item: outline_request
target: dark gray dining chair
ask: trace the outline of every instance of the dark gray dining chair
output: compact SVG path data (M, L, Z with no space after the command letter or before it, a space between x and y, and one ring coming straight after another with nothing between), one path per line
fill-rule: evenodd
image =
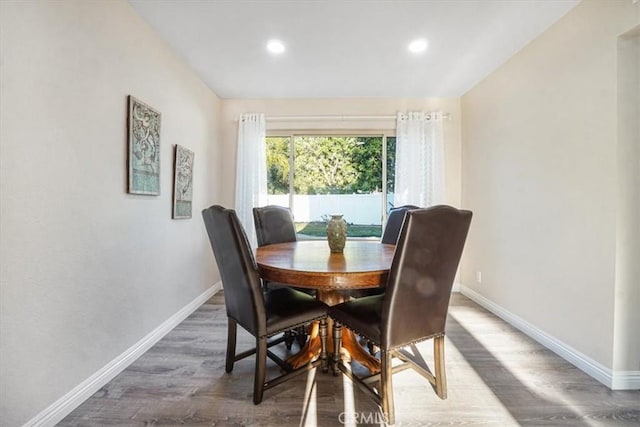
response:
M404 206L395 207L391 209L387 218L387 222L381 239L381 243L386 244L396 244L400 233L401 228L405 218L406 212L413 209L418 209L421 207L414 205L402 205Z
M412 367L430 382L441 399L445 399L447 395L444 350L445 327L452 285L462 253L472 216L471 211L461 210L448 206L440 205L433 207L408 211L401 230L384 294L360 298L329 307L329 315L334 321L333 331L334 343L334 373L341 371L359 386L381 406L386 422L395 424L392 374ZM352 373L351 369L340 360L341 334L342 325L365 337L380 348L381 373L361 378ZM434 339L434 372L431 371L414 344L427 339ZM392 366L392 357L400 359L404 364ZM374 389L369 384L378 381L381 385Z
M254 223L256 231L258 247L273 244L297 241L297 237L294 220L291 210L286 207L274 205L269 205L261 207L253 207L253 213Z
M258 246L261 247L267 245L297 241L297 237L294 220L291 210L287 207L275 205L269 205L262 207L253 207L253 214ZM290 350L295 339L301 347L306 343L308 335L305 327L302 326L285 333L285 346ZM268 289L274 289L288 285L275 282L264 282L264 286ZM293 288L299 291L315 296L315 291L310 289L300 288Z
M255 404L261 403L264 391L320 364L325 370L327 365L326 340L326 318L327 306L311 296L287 287L269 290L263 288L255 260L244 230L235 212L218 205L214 205L202 211L204 221L221 277L228 320L228 332L225 371L231 373L235 362L251 355L256 354L253 400ZM271 341L267 339L280 333L316 320L320 320L321 355L319 359L302 368L294 370L269 350L271 346L283 341L282 337ZM256 348L236 354L236 336L238 324L256 338ZM266 361L267 357L276 362L286 373L266 382Z
M389 213L383 234L381 239L381 243L386 244L396 244L407 211L414 209L419 209L419 207L414 205L403 205L403 206L392 208ZM355 290L351 291L350 296L354 298L359 298L384 293L384 288L372 288L368 289ZM369 345L370 352L373 352L372 346Z

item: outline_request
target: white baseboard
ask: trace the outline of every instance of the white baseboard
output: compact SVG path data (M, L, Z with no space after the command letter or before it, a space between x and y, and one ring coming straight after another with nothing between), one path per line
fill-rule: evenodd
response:
M613 390L633 390L640 389L640 371L613 371L575 349L493 302L466 286L460 285L460 292L472 300L541 344L601 383Z
M188 304L135 344L63 396L25 424L23 426L53 426L60 421L137 359L217 292L222 288L222 282L218 282Z
M640 390L640 371L613 371L612 380L612 385L610 388L613 390Z
M454 282L453 286L452 287L452 292L461 292L461 284L458 282Z

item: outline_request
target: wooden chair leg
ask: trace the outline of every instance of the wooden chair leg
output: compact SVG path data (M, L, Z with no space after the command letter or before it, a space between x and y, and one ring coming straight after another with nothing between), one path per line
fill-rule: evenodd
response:
M321 352L320 356L321 362L321 369L323 373L328 373L328 367L327 344L327 320L328 319L324 318L320 320L319 329L319 334L321 342Z
M447 399L447 390L445 366L444 344L445 338L443 334L434 338L434 363L436 394L442 399Z
M261 338L256 338L256 363L254 383L254 396L253 400L256 405L262 402L266 373L267 345L267 340L266 336Z
M342 345L342 325L338 321L334 320L333 325L333 331L332 329L333 335L334 346L333 359L333 375L336 376L340 373L339 365L341 358L340 352Z
M394 401L392 381L392 356L390 351L381 349L380 351L381 369L381 388L380 392L381 396L381 404L384 417L387 424L391 425L395 424L395 416Z
M235 358L236 343L237 323L234 319L228 318L228 330L227 345L226 358L225 371L228 373L232 372L234 364Z

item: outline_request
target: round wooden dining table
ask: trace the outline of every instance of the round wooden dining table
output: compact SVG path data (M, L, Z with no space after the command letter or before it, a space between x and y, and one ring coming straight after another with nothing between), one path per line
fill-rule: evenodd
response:
M350 291L356 289L376 288L385 285L396 246L381 243L377 241L347 240L343 253L331 253L326 240L310 240L268 245L256 249L256 260L262 279L271 282L277 282L297 287L317 290L317 298L329 305L334 305L348 300ZM349 356L360 363L372 372L378 372L380 368L379 360L372 356L360 345L356 336L346 328L342 334L343 352L348 352ZM309 339L300 352L290 357L287 361L294 369L304 365L319 355L321 347L317 322L312 327ZM327 342L329 354L333 351L333 341L330 336Z

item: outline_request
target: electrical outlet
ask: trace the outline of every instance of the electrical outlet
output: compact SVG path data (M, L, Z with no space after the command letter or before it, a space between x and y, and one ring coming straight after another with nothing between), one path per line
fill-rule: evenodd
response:
M482 273L481 271L477 271L476 274L476 281L478 284L482 283Z

